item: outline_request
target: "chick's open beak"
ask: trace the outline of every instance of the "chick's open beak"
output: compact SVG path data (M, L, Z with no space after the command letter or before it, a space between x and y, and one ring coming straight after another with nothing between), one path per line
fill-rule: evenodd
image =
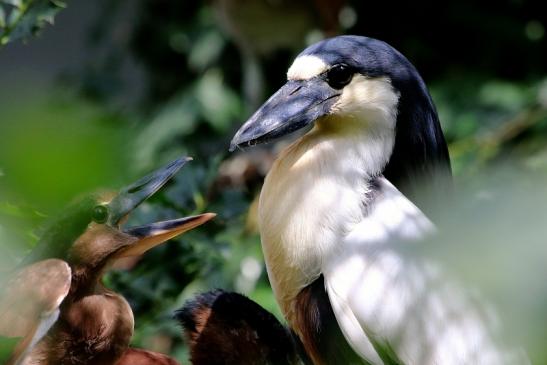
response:
M144 201L155 193L171 179L191 158L189 157L184 157L178 159L142 178L128 187L122 189L108 204L109 217L107 223L114 227L119 227L124 220L126 216ZM123 249L116 255L118 258L130 256L140 255L159 244L190 230L208 221L217 215L213 213L206 213L198 215L159 222L123 230L123 232L136 239L133 243Z
M166 241L205 223L217 215L213 213L206 213L198 215L192 216L166 221L153 223L152 224L131 228L124 232L138 239L137 241L123 250L118 257L124 257L140 255L152 248Z
M182 157L140 179L136 182L122 189L108 204L109 214L108 223L112 226L120 225L121 221L132 211L144 201L155 193L181 169L187 162L193 159L190 157Z

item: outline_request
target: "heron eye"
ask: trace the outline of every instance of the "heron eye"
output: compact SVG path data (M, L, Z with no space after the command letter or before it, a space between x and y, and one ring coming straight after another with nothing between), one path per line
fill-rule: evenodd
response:
M106 222L108 217L108 209L106 206L102 205L98 205L93 208L92 215L92 220L97 223L101 224Z
M348 65L338 64L329 69L326 76L326 80L331 87L335 89L340 89L347 85L351 80L354 72Z

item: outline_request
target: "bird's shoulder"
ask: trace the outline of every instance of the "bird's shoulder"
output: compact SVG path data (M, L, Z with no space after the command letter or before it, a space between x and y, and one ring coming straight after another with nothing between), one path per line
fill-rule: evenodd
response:
M0 290L0 335L8 337L21 337L7 364L13 364L21 362L38 342L44 338L48 332L57 321L60 313L60 306L68 294L71 286L71 270L67 262L57 259L47 259L24 267L13 273L2 286ZM25 362L25 364L32 364L32 362Z
M370 182L368 192L363 198L364 213L362 219L352 225L344 239L344 246L357 247L371 243L379 244L421 239L426 237L434 231L434 227L430 220L418 207L383 176L379 176Z
M28 334L42 318L55 311L69 293L71 282L71 269L65 261L57 259L47 259L22 268L11 276L0 292L0 334L9 337L21 337Z

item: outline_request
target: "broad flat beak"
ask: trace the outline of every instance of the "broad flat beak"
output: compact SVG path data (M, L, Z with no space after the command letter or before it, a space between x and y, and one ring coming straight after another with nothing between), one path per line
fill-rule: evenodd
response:
M332 88L319 77L307 80L290 80L284 85L262 105L238 131L231 142L230 151L240 148L254 145L271 141L300 129L329 113L332 106L341 92Z
M150 249L166 241L203 224L216 216L214 213L205 213L203 214L181 218L162 222L158 222L125 230L125 233L137 238L137 241L121 251L116 258L141 255Z
M125 217L145 200L154 194L184 166L187 162L193 159L190 157L182 157L155 171L127 187L120 190L119 194L108 203L109 213L110 211L108 222L111 226L118 226Z

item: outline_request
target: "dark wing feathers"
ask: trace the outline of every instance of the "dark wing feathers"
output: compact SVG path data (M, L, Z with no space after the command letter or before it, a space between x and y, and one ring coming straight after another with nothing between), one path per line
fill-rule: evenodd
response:
M253 301L242 295L218 290L214 290L197 296L185 304L183 308L176 312L175 317L181 324L184 329L190 349L191 364L197 365L208 364L238 365L293 364L297 363L297 357L292 337L286 328L270 313Z
M305 351L313 360L315 364L327 365L334 364L361 365L366 365L370 364L356 354L351 348L347 342L339 327L330 303L325 287L323 275L305 288L297 295L295 307L296 309L296 326Z

